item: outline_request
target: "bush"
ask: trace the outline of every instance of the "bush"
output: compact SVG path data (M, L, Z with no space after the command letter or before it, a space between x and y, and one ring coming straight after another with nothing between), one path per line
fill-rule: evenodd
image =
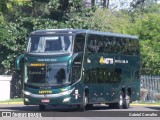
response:
M140 91L140 100L144 101L146 98L147 97L148 91L147 89L142 88Z
M155 96L156 100L160 100L160 93L155 93Z

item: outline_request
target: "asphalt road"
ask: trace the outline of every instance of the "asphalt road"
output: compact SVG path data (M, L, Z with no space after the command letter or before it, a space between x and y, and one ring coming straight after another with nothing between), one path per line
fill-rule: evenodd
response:
M0 120L44 120L83 120L81 119L88 120L107 120L105 119L112 120L136 120L160 120L160 106L132 106L128 109L109 109L108 106L102 105L97 105L93 107L95 108L85 111L87 112L80 112L74 107L66 107L60 106L62 107L51 106L47 106L47 107L46 111L39 112L41 111L38 110L38 106L26 106L19 104L15 105L0 105L0 116L2 116L2 111L4 115L6 115L6 111L12 114L12 118L6 117L7 116L0 117ZM150 116L150 117L148 116L149 114ZM43 116L45 117L40 117ZM29 117L31 118L26 118Z
M87 110L87 112L90 111L160 111L160 106L153 106L147 105L149 106L145 105L146 106L140 105L142 106L138 105L131 105L129 109L111 109L106 105L93 105L95 106L91 109ZM35 111L39 112L39 110L38 106L28 106L21 104L0 104L0 111ZM77 111L76 107L72 106L74 107L60 106L47 106L46 110L44 111L49 112L77 112Z

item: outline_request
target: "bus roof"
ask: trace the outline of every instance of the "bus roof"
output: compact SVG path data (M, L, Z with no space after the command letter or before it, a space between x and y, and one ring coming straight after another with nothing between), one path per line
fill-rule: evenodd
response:
M31 35L42 35L51 34L58 33L62 34L60 33L68 34L75 33L73 34L82 33L94 34L105 35L109 36L122 37L135 39L138 39L138 37L133 35L122 34L110 32L104 32L92 30L82 29L72 29L69 28L65 29L51 29L41 30L37 30L32 32Z

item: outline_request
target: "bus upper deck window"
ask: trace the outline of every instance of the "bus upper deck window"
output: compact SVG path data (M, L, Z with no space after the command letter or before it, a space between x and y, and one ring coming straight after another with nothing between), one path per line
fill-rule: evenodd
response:
M74 45L74 53L83 52L84 48L85 40L85 34L77 34L75 38Z

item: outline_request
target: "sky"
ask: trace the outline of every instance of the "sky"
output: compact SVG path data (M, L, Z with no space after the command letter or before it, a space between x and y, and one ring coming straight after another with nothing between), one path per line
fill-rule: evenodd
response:
M109 8L114 9L119 9L122 8L120 9L129 8L130 4L130 2L133 0L110 0ZM102 6L102 2L101 1L103 0L95 0L95 5L100 6ZM84 0L87 5L85 6L90 6L91 4L91 0Z
M134 0L110 0L109 8L112 9L118 9L116 10L122 9L126 9L130 7L130 3ZM95 4L99 6L102 6L102 2L100 2L104 0L95 0ZM91 0L84 0L88 5L89 7L91 4ZM160 0L156 0L158 1L156 2L160 4Z

